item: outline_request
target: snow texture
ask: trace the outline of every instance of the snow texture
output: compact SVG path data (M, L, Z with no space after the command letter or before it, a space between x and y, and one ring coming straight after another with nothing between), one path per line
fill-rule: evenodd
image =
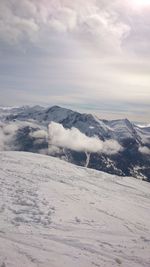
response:
M150 267L150 256L149 252L150 244L150 184L133 178L118 177L73 165L55 158L42 155L20 152L0 152L0 260L0 267L7 267L109 267L113 266L134 267Z

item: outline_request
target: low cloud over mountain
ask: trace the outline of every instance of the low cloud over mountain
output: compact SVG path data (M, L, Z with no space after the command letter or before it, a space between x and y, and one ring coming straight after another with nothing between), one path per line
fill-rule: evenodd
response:
M102 153L107 154L109 155L118 153L122 148L120 144L117 141L113 140L101 141L97 136L89 137L79 131L77 128L73 127L70 129L66 129L60 124L53 122L51 122L49 126L49 144L58 147L65 148L80 152L97 153Z
M84 114L56 106L49 108L44 108L39 106L31 107L25 107L10 109L0 109L0 150L9 150L28 151L42 154L51 155L58 157L75 164L123 176L132 176L150 181L150 159L149 155L150 145L150 127L140 127L132 123L127 119L107 121L109 120L102 120L90 114Z

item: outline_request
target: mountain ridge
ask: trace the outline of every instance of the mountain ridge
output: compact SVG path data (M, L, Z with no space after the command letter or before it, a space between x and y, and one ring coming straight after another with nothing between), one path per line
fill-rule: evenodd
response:
M95 153L91 154L88 167L114 174L126 176L132 176L150 181L150 158L149 154L150 148L150 128L141 128L133 124L127 119L114 120L110 121L106 120L102 120L91 114L81 113L68 109L57 106L54 106L46 108L39 106L31 107L25 106L27 107L17 108L4 112L0 120L5 124L15 124L20 125L15 138L16 147L19 147L19 150L28 151L39 153L48 149L48 141L45 136L39 145L34 138L32 133L41 130L45 130L47 133L47 128L50 122L53 121L62 125L66 129L77 128L82 133L89 137L97 136L102 141L111 140L115 140L123 147L123 151L115 155L107 156L104 154L97 154ZM63 157L64 159L81 166L86 166L86 156L84 152L79 153L64 148L58 153L53 153L53 156Z

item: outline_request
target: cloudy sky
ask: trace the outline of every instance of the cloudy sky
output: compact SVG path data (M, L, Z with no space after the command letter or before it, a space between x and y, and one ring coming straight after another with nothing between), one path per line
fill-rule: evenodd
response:
M32 105L40 104L43 105L61 105L82 111L87 111L95 113L106 119L127 117L133 121L150 122L150 104L150 0L74 0L0 0L0 105L10 106L27 104Z

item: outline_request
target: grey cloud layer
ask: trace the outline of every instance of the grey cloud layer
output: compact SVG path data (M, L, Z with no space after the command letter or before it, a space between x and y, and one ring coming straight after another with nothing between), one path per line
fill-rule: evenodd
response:
M130 120L149 122L149 110L148 106L150 102L149 86L150 82L149 72L150 66L150 54L149 50L150 36L149 32L150 18L150 6L138 9L134 0L117 1L103 0L75 0L77 1L65 0L0 0L0 59L0 105L37 104L62 105L63 104L84 107L88 103L92 106L96 105L100 107L105 106L121 106L125 113L118 113L118 117L124 117L128 116ZM112 115L116 111L112 109L110 111ZM133 108L129 114L129 106ZM105 112L100 115L105 118Z
M25 39L31 42L38 42L45 31L48 31L50 35L54 32L62 33L65 32L72 34L78 35L82 38L87 40L93 38L93 41L104 47L111 44L111 47L115 49L120 46L122 38L128 35L130 28L127 24L117 18L117 14L114 12L109 12L103 8L101 1L99 1L99 5L96 1L90 0L86 1L78 0L74 3L70 1L51 0L47 1L21 0L23 1L13 0L14 1L6 0L2 0L0 3L0 39L9 43L16 43L24 40Z
M41 0L37 1L33 0L21 0L23 1L15 0L1 0L0 5L0 39L8 43L17 43L26 40L35 43L40 41L40 38L47 38L47 32L50 36L54 33L66 33L73 34L84 40L92 40L100 49L105 48L107 52L111 50L117 50L125 46L135 52L146 53L148 46L147 41L149 41L150 8L138 10L134 8L132 2L135 3L134 1L119 1L115 0L111 2L107 0L105 2L101 0L85 0L87 1L79 0L74 1L66 0L63 1L59 0ZM135 44L139 44L136 47Z

